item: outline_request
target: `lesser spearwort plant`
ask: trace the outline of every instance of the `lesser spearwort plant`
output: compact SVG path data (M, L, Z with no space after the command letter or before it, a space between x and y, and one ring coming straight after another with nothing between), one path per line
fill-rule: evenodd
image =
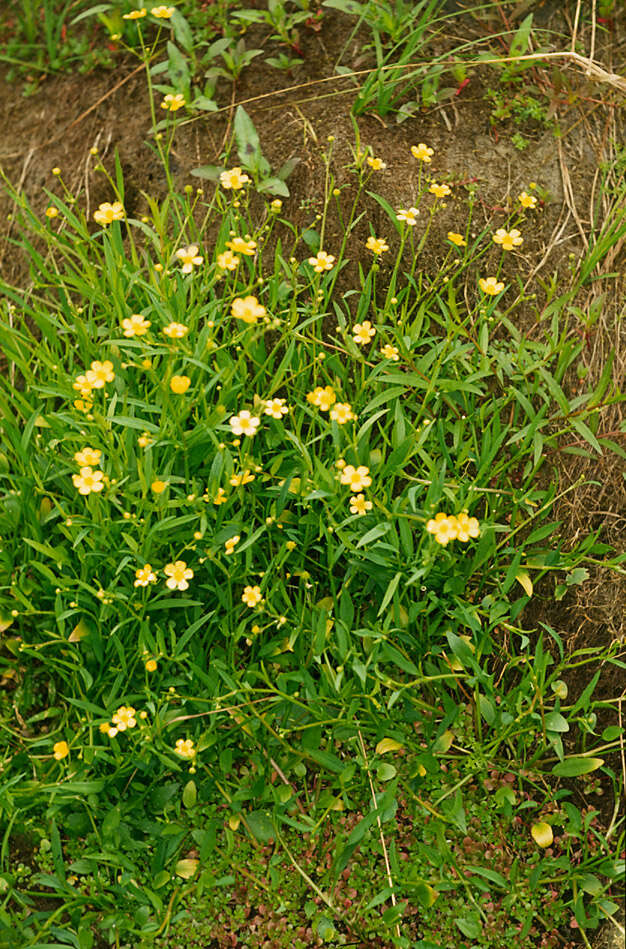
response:
M46 826L49 839L31 884L62 898L59 913L31 912L35 891L6 876L24 939L71 933L81 947L100 929L113 941L147 945L171 923L173 872L200 896L216 882L210 862L219 831L230 854L235 831L260 846L274 840L297 866L286 834L334 827L337 842L320 887L304 875L319 898L307 916L320 938L363 931L408 947L410 906L418 906L420 936L446 941L436 900L447 891L453 932L481 944L556 945L556 929L571 918L582 933L617 908L609 895L619 874L619 822L603 837L593 811L581 813L557 779L613 770L605 755L618 745L612 725L598 735L592 688L568 705L567 670L595 659L588 649L568 657L557 633L546 625L550 648L523 629L522 611L540 578L578 571L610 553L594 533L564 553L548 518L558 492L550 478L537 479L546 455L572 427L595 449L598 398L568 400L561 383L578 350L564 310L543 337L526 338L513 319L534 301L512 287L525 262L518 254L536 206L530 184L504 221L476 235L471 192L466 211L428 144L415 144L404 207L393 208L372 189L388 163L356 144L352 187L336 188L330 137L321 214L302 232L282 215L282 201L253 196L251 178L238 166L224 167L213 191L174 188L140 220L127 214L121 172L109 177L111 197L87 218L61 176L43 219L13 190L20 245L33 261L33 291L4 286L0 339L6 364L0 385L3 446L0 458L0 604L5 647L19 684L11 699L21 727L8 723L0 801L9 829ZM382 862L373 898L340 906L333 895L360 846L371 846ZM471 835L505 833L526 853L528 866L480 859ZM398 808L429 827L405 865L389 837ZM443 211L452 218L436 274L417 265ZM357 223L370 195L389 215L385 232L361 235ZM97 874L97 889L74 887L67 874ZM478 787L495 790L491 809L479 810ZM330 822L342 811L362 815L345 828ZM356 257L359 276L346 281L341 272ZM65 862L79 839L82 857Z

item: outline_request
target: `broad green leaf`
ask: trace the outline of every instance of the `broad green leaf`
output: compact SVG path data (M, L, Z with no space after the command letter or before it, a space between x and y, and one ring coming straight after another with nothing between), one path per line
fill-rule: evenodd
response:
M382 738L377 744L375 750L376 754L383 755L391 751L401 750L403 748L403 744L391 738Z
M558 777L575 777L590 773L596 770L604 765L604 759L593 757L574 757L568 758L554 766L552 773Z
M553 840L553 833L551 825L546 822L541 821L533 824L531 827L531 835L539 847L546 848L552 844Z

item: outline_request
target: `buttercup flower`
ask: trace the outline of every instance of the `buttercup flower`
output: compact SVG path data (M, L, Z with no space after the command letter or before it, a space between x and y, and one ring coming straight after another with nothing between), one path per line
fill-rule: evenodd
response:
M153 481L151 485L151 490L156 494L160 494L164 492L168 486L168 482L157 479L157 480Z
M182 560L175 561L177 562L167 564L164 568L164 572L167 577L166 584L169 589L183 591L189 588L188 580L194 577L193 569L187 568L186 562Z
M245 469L242 473L232 475L229 482L232 486L236 487L245 485L251 482L255 479L255 475L251 473L249 469ZM216 500L214 503L218 503Z
M360 493L359 494L350 498L350 513L357 515L365 515L368 511L372 509L373 505L370 500L366 500L364 494Z
M188 333L188 328L186 325L176 322L172 322L162 329L163 334L172 339L179 339L184 337Z
M534 209L537 204L537 199L535 196L527 194L528 193L524 191L518 195L518 199L524 208Z
M257 247L257 243L251 240L246 240L240 237L235 237L226 242L226 247L230 249L233 253L239 253L248 256L253 256Z
M331 270L335 262L335 257L326 253L324 250L320 250L315 257L310 257L307 262L312 266L313 266L316 272L321 273L325 271Z
M434 183L430 185L428 190L438 198L442 198L447 196L451 194L451 190L447 184L440 184Z
M466 246L466 241L461 234L454 232L448 232L447 236L448 240L457 246L460 247Z
M75 408L79 411L86 413L90 412L93 406L93 403L80 399L76 399L73 404Z
M152 672L156 671L158 663L156 659L151 657L151 658L146 659L144 664L147 672Z
M430 533L434 535L436 542L445 547L450 540L454 540L458 535L458 525L455 516L448 516L442 512L438 512L434 519L430 519L426 525L426 530Z
M234 549L240 540L240 535L236 535L232 537L225 541L225 551L226 555L230 555L234 553Z
M112 204L107 202L100 205L98 209L94 212L93 216L96 222L102 226L107 226L115 220L123 220L125 212L121 202L115 202Z
M133 314L129 317L122 320L123 335L128 338L136 336L142 336L146 334L151 325L150 321L145 320L141 314Z
M80 467L99 465L102 454L101 450L89 447L85 447L80 451L76 452L73 457Z
M184 394L188 389L191 383L191 381L189 377L182 375L174 375L170 381L170 389L176 394Z
M227 501L226 494L223 487L219 487L216 495L213 499L213 504L218 506Z
M361 324L356 324L353 328L353 337L355 342L360 345L367 345L369 343L376 333L376 329L372 325L370 321L365 321Z
M492 296L500 293L504 288L504 283L498 281L496 277L479 278L479 286L484 293Z
M255 296L250 295L243 298L237 298L232 302L231 313L235 318L240 319L249 324L253 324L266 315L266 310L264 306L260 304Z
M245 586L242 596L242 601L251 608L255 607L262 599L261 591L259 586Z
M382 356L386 359L394 361L399 361L399 357L400 359L398 348L390 344L385 344L380 351Z
M131 20L135 20L146 16L147 12L145 8L140 8L142 9L132 11L128 13L123 15L123 19Z
M282 398L275 398L265 403L264 413L276 419L280 419L289 412L286 404L286 400Z
M79 391L81 395L86 397L91 395L92 390L93 386L92 385L84 374L80 374L77 378L73 384L73 388L78 391Z
M379 255L389 250L389 247L384 238L376 238L373 236L369 236L366 243L366 248L372 251L375 255Z
M458 541L465 542L472 538L477 538L480 534L480 529L478 520L473 517L469 517L465 511L456 516Z
M242 435L252 437L255 435L261 420L253 415L247 410L243 410L238 415L232 416L229 420L234 435Z
M411 152L414 157L426 163L430 163L434 154L434 150L423 143L411 147Z
M112 717L112 721L119 732L135 727L137 723L135 718L136 710L132 707L121 706Z
M162 6L153 7L150 11L151 15L157 18L162 19L169 19L173 14L176 8L167 6L162 5Z
M282 208L283 204L282 200L277 198L273 200L270 204L270 208L273 213L279 213Z
M113 370L113 363L106 359L104 362L96 361L92 362L90 368L85 374L87 382L91 387L96 389L104 387L106 382L112 382L115 377Z
M174 751L181 757L189 759L195 757L196 753L192 739L177 739Z
M415 226L417 223L417 217L419 214L419 210L414 207L409 207L411 208L398 210L396 216L398 220L403 221L410 226Z
M93 471L91 466L84 466L80 468L80 473L72 476L73 483L81 495L88 495L93 492L97 493L103 490L104 485L102 480L104 476L102 471L98 470Z
M57 208L53 206L50 206L46 209L45 214L46 216L51 219L56 217L57 215L58 217L59 212Z
M513 229L508 233L504 228L500 228L491 236L494 242L501 245L503 250L511 251L516 246L520 246L523 242L523 240L518 229Z
M134 587L145 587L152 583L156 582L157 578L150 564L148 562L144 567L140 568L135 571L135 576Z
M139 447L143 448L147 448L153 441L148 432L144 431L138 439L138 443Z
M346 423L352 420L356 420L356 416L353 412L350 403L335 403L330 412L330 418L334 421L341 425Z
M317 387L311 392L307 393L307 400L318 407L323 411L329 411L330 408L336 400L335 392L331 386L324 387Z
M362 465L356 468L351 465L344 465L342 469L340 478L341 484L348 485L354 492L358 492L370 486L372 480L369 474L369 468Z
M163 101L161 103L161 108L174 112L185 106L185 98L180 92L175 94L166 94Z
M220 269L232 271L236 269L240 262L240 258L234 255L231 250L227 250L217 256L217 264Z
M241 167L235 167L230 170L226 170L220 174L220 183L225 189L240 190L244 185L250 181L249 176L242 172Z
M59 761L63 759L68 756L69 752L69 744L65 741L58 741L53 746L53 750L54 758Z
M198 255L199 245L191 245L187 247L178 249L175 255L183 264L181 270L184 275L192 272L194 265L200 265L203 261L203 257Z
M387 167L385 162L382 161L382 159L375 157L367 157L367 163L374 171L383 170Z

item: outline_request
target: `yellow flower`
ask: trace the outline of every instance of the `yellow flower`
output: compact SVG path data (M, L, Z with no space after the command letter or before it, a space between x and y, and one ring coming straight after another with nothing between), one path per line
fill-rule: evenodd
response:
M220 269L232 271L236 269L240 262L240 258L234 255L230 249L217 255L217 264Z
M246 256L253 256L257 247L257 243L251 240L246 240L240 237L235 237L231 240L226 242L226 247L230 249L233 252L242 254Z
M224 489L219 486L217 494L213 500L213 504L217 506L221 505L222 503L226 503L227 499Z
M466 241L461 234L454 232L448 232L447 236L448 240L454 244L459 247L467 246Z
M73 388L78 391L79 391L82 396L87 396L91 395L92 390L93 386L88 380L86 375L81 374L77 378L73 384Z
M152 583L156 582L157 578L150 564L146 563L144 567L140 568L135 571L135 576L134 587L145 587Z
M280 419L289 412L286 403L285 405L286 400L282 398L275 398L265 403L264 413L276 419Z
M147 672L152 672L156 671L157 667L157 660L154 658L148 658L144 664Z
M447 184L440 184L434 183L430 185L428 190L438 198L442 198L447 196L451 194L451 190Z
M367 345L369 343L376 333L376 329L372 325L370 321L365 321L361 324L356 324L353 328L353 337L355 342L360 345Z
M94 212L93 216L96 222L104 227L116 220L123 220L125 212L123 206L119 201L112 204L107 202L100 205L98 209Z
M182 375L174 375L170 381L170 389L176 394L184 394L188 389L191 383L191 381L189 377Z
M245 485L251 482L255 479L255 475L251 473L249 469L245 469L242 473L234 474L230 479L230 484L236 487L240 486Z
M105 730L107 735L112 738L116 736L118 732L118 728L114 727L107 723Z
M132 707L121 706L112 717L112 722L120 733L127 729L131 729L137 725L135 716L137 711Z
M114 381L115 376L113 369L113 363L106 359L104 362L96 361L92 362L90 368L85 375L86 381L91 387L96 389L104 387L105 383Z
M162 19L169 19L173 14L176 8L162 5L164 6L160 6L154 7L150 10L151 15L157 18Z
M273 199L270 205L270 208L273 213L279 213L282 208L283 204L282 200L278 199Z
M516 246L520 246L523 242L523 240L518 229L513 229L508 233L504 228L500 228L491 236L494 242L501 245L503 250L510 251Z
M519 194L518 199L523 207L533 209L537 206L537 199L535 196L527 194L524 190L523 192Z
M316 272L320 273L331 270L335 262L335 257L326 253L325 251L320 250L315 257L310 257L307 262L313 267Z
M458 526L456 518L453 515L449 516L442 512L438 512L434 519L430 519L426 525L426 530L430 533L434 535L436 542L445 547L450 540L454 540L458 535Z
M85 413L89 413L93 407L93 403L80 399L76 399L73 404L77 410Z
M260 304L255 296L250 295L243 298L237 298L232 302L231 312L232 316L243 321L248 324L252 324L256 323L258 319L263 318L266 314L266 308Z
M182 560L175 561L177 562L167 564L164 568L164 572L167 577L166 584L169 589L183 591L189 588L188 580L194 577L193 569L187 568L186 562Z
M175 94L166 94L163 101L161 103L161 108L174 112L185 106L185 98L180 92Z
M147 448L153 441L148 432L144 431L138 439L138 443L139 447L143 448Z
M175 252L175 256L183 263L183 267L181 269L183 274L191 273L193 269L194 265L200 265L203 261L203 257L198 255L199 245L191 245L185 248L181 248Z
M81 451L76 452L73 457L76 462L78 463L81 468L85 466L94 466L99 465L102 454L101 450L88 447L84 447Z
M147 12L145 8L140 8L142 9L132 11L128 13L123 15L123 19L131 20L135 20L140 18L145 17Z
M340 479L342 484L350 486L351 490L358 492L370 486L372 480L369 474L369 468L362 465L356 468L351 465L344 465L341 471L341 475Z
M479 286L484 293L493 296L499 294L504 288L504 283L497 281L496 277L479 278Z
M415 226L417 222L417 217L419 214L419 210L414 207L409 207L411 208L398 210L396 216L398 220L403 221L410 226Z
M182 757L189 759L194 758L196 754L193 741L190 739L177 739L175 746L175 752Z
M80 473L72 476L73 483L81 495L88 495L93 492L97 493L101 491L104 486L102 480L104 476L102 471L98 470L93 471L91 466L84 466L80 468Z
M233 169L223 171L220 175L220 183L224 189L240 190L244 185L250 181L249 176L242 172L241 167L234 167Z
M45 214L46 216L51 219L56 217L57 215L58 217L59 212L57 208L53 206L50 206L46 209Z
M261 602L262 598L261 590L259 586L245 586L242 596L242 600L248 607L252 608Z
M368 165L375 171L382 170L386 169L386 163L383 162L382 159L375 157L368 157L367 160Z
M359 494L350 498L350 512L355 515L365 515L368 511L372 509L373 505L370 500L366 500L364 494L360 493Z
M257 429L260 423L260 419L254 416L247 410L243 410L238 415L232 416L229 420L234 435L242 435L252 437L256 434Z
M456 518L458 535L458 539L463 542L467 541L471 538L477 538L480 534L480 529L478 520L472 516L471 518L464 512L459 514Z
M330 418L338 424L342 425L352 420L356 420L356 416L352 411L351 405L348 403L335 403L332 408L330 414Z
M230 555L234 553L234 549L240 540L240 535L236 535L225 541L225 551L226 555Z
M434 150L423 143L421 143L416 146L415 145L411 147L411 152L414 157L426 163L430 163L434 152Z
M188 327L182 323L172 322L162 329L162 332L171 339L179 339L184 337L188 331Z
M390 344L385 344L381 349L381 355L386 359L394 361L399 361L399 357L400 359L398 348Z
M129 318L122 319L122 326L125 337L141 336L146 334L151 325L150 321L145 320L141 314L132 314Z
M53 750L54 758L59 761L63 759L68 756L69 752L69 747L67 742L63 740L63 741L56 742L53 746Z
M168 482L167 482L158 479L152 482L151 487L152 491L156 494L160 494L164 492L168 486Z
M369 236L366 243L366 248L372 251L375 255L379 255L389 250L389 247L384 238L377 238Z
M321 409L321 411L329 411L336 400L335 392L331 386L327 386L325 387L317 387L311 392L307 393L307 400Z

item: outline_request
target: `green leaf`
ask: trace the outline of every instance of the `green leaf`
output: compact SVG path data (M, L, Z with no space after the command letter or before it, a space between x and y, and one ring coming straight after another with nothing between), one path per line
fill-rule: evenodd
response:
M184 806L188 809L193 807L196 803L197 797L197 789L194 781L190 780L185 786L183 790L182 798Z
M593 772L604 765L604 759L593 757L573 757L560 762L552 768L552 773L558 777L575 777Z
M275 836L274 826L271 819L267 813L257 810L249 813L246 817L246 823L254 837L261 843L266 844L273 840Z
M546 715L545 721L546 729L549 731L564 733L569 731L569 725L565 718L560 713L553 711Z
M260 142L258 134L254 125L242 105L238 106L235 114L234 129L237 145L239 158L243 166L256 170L261 153Z
M391 763L382 763L377 767L376 775L379 781L384 782L392 780L397 775L397 770Z

